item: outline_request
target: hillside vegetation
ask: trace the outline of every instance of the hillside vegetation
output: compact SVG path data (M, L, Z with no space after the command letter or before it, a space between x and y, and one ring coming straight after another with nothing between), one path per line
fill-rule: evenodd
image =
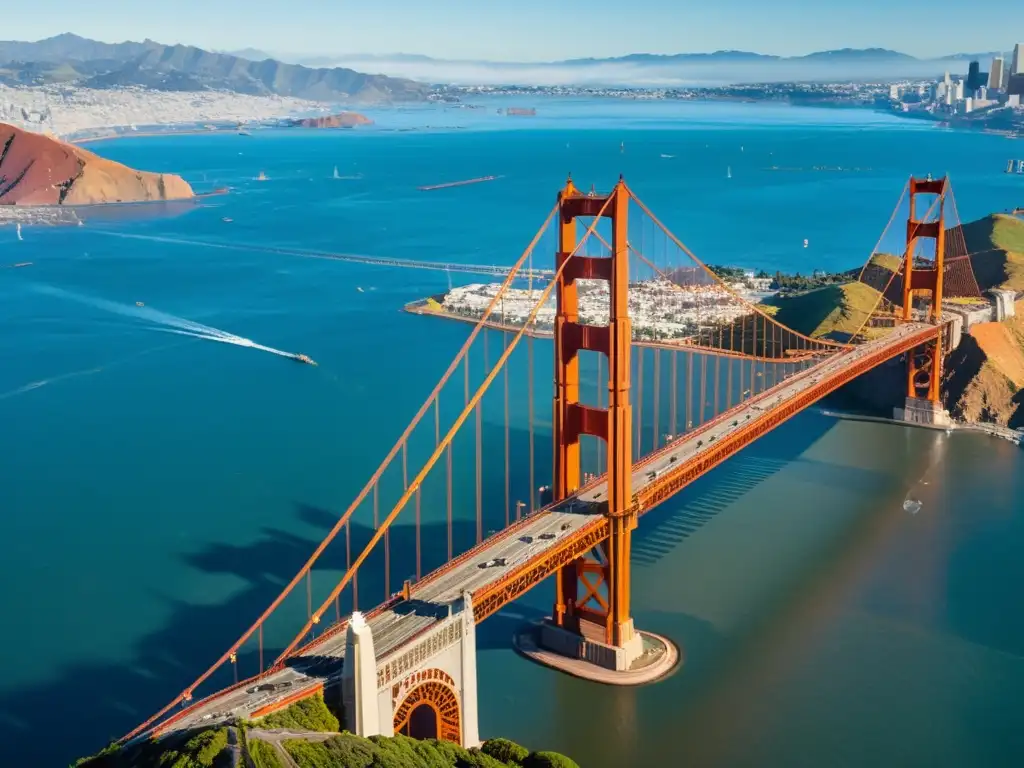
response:
M534 752L506 739L490 739L478 749L465 749L451 742L412 739L404 736L363 738L347 732L339 733L339 722L320 694L297 702L282 710L254 721L233 726L202 729L184 734L177 734L124 749L112 746L95 756L81 760L76 764L79 768L229 768L234 765L270 768L381 768L580 768L575 762L561 754L550 752ZM275 729L288 731L288 738L270 733ZM295 733L307 738L294 738Z
M999 288L1024 292L1024 220L1005 214L993 214L963 225L963 234L979 286L983 291L993 288Z
M773 307L772 314L777 321L807 336L842 342L846 342L863 326L878 302L880 294L870 286L859 282L851 282L843 284L827 286L792 296L774 298L769 305Z

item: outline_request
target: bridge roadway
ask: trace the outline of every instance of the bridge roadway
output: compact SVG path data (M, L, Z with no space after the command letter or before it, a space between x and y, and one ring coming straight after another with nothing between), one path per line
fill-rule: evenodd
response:
M572 497L555 504L494 535L448 565L427 576L412 588L411 601L396 599L368 615L379 663L448 615L448 606L458 600L464 591L493 593L496 583L519 570L528 570L537 557L593 529L605 519L600 513L607 483L600 477ZM633 475L633 494L642 496L645 488L678 469L688 466L733 433L771 418L771 414L806 394L818 399L839 385L828 383L850 367L882 354L886 360L935 335L937 327L918 323L900 326L881 340L865 343L824 359L674 441L637 464ZM158 733L245 717L339 677L345 644L344 625L336 625L292 656L284 668L202 700L156 728Z

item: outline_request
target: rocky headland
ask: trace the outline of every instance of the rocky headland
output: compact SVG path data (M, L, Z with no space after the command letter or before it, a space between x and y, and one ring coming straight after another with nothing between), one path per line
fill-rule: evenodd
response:
M0 205L27 206L63 206L178 200L192 199L195 194L189 184L178 175L138 171L48 135L26 131L0 122Z

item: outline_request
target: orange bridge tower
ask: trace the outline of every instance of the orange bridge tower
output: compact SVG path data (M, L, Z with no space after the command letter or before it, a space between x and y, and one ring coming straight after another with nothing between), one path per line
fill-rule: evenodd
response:
M947 178L933 179L929 176L925 179L911 178L909 182L909 211L902 279L903 287L902 321L907 322L926 322L937 324L942 323L942 303L946 248L945 211ZM897 410L897 417L907 421L931 424L949 424L949 415L943 408L940 395L943 355L942 333L934 340L907 353L907 383L905 407ZM918 195L935 195L936 199L919 220ZM922 241L932 241L934 257L917 252L932 250L926 247L918 249ZM920 301L927 296L928 302Z
M630 350L632 333L628 307L629 267L628 218L630 192L621 179L609 195L580 194L570 179L559 195L559 246L556 269L569 260L556 285L556 313L554 326L555 388L553 411L554 466L553 500L563 499L581 488L580 436L591 435L607 444L607 496L604 510L610 535L589 554L556 571L556 593L552 621L542 629L542 644L568 657L583 659L609 669L625 671L643 651L643 638L634 630L630 607L630 560L632 531L636 528L638 515L632 499L632 410L630 402ZM580 403L580 353L584 349L607 357L608 405L606 409ZM579 322L578 279L608 280L610 297L608 326L584 325ZM612 229L610 258L576 255L578 217L608 217Z

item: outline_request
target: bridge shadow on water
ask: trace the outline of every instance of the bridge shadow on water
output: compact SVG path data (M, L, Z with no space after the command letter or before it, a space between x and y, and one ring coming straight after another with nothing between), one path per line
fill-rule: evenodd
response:
M265 607L308 556L324 531L305 536L276 528L265 528L255 540L245 545L215 545L197 554L185 555L185 559L200 569L220 561L209 573L233 573L244 578L243 586L214 604L195 605L155 593L151 598L169 609L163 625L139 637L118 661L82 661L53 669L51 677L36 685L5 690L0 696L0 766L60 766L100 749L113 738L119 737L172 699L220 654ZM238 655L243 674L256 673L255 651ZM231 669L212 679L221 685L232 683ZM73 644L73 628L69 628L67 642Z
M659 506L644 515L634 536L633 561L636 566L651 566L725 510L741 501L743 497L784 470L792 472L794 477L809 476L816 482L841 483L870 483L872 479L867 472L863 477L851 467L845 466L839 471L831 471L829 464L804 457L804 453L836 423L834 419L812 411L803 413L760 438ZM795 503L813 505L822 499L794 499Z
M232 577L233 590L223 598L201 606L159 594L152 595L168 609L164 624L138 637L119 661L80 661L56 668L45 682L0 692L0 765L64 765L79 756L97 751L108 741L126 732L173 698L240 636L241 631L269 605L341 514L296 501L291 523L263 528L242 543L217 542L180 556L188 566L210 577L220 593L225 575ZM794 461L833 424L833 420L808 414L768 435L643 518L636 536L635 560L639 566L655 562L726 507ZM509 648L512 633L526 621L538 619L549 612L549 599L543 587L479 625L477 639L480 651ZM307 617L307 592L301 584L267 624L263 662L268 665ZM389 534L392 592L400 591L403 579L415 574L416 534L411 515L403 513ZM359 572L359 608L374 607L386 596L380 546ZM446 560L447 524L442 520L421 524L422 569L425 574ZM317 607L345 569L344 542L329 547L321 563L328 573L314 573L311 601ZM452 538L455 553L464 551L476 541L475 516L453 521ZM239 652L237 668L243 678L257 673L260 653L252 640ZM352 518L352 553L358 552L374 533L370 521ZM196 692L197 698L234 681L234 671L229 663ZM550 467L550 439L537 434L537 461ZM484 489L491 499L503 495L503 480L490 479ZM499 508L485 523L484 534L502 526L504 514ZM348 590L338 606L343 617L352 610ZM426 603L415 608L420 611L441 610ZM335 618L331 609L324 621Z

